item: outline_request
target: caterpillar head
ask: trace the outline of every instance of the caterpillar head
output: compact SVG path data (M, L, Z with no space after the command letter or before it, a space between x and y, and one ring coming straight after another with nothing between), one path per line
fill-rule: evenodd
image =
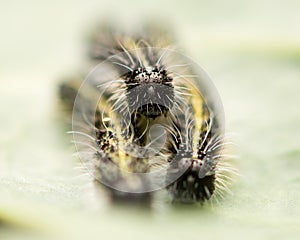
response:
M155 118L163 114L165 115L173 106L174 98L174 89L172 84L172 80L164 69L160 69L156 66L154 67L141 67L125 75L125 81L127 89L127 99L129 107L131 112L137 112L147 117L151 118Z
M214 186L215 178L215 174L208 175L202 174L205 166L201 160L197 159L193 159L193 157L181 154L182 155L178 155L179 158L172 162L168 171L167 177L171 177L172 174L177 174L175 173L182 170L180 169L185 169L184 173L174 182L167 187L169 191L173 196L174 201L177 201L185 203L193 203L198 201L202 202L209 199L213 193L215 189L215 184Z

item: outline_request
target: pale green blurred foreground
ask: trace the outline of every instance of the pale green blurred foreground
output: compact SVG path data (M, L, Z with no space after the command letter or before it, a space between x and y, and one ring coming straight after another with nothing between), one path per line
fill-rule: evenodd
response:
M0 140L0 239L183 239L297 239L300 235L300 110L300 28L299 1L187 1L167 3L159 1L144 3L140 1L123 2L73 1L53 1L44 3L31 0L24 2L12 1L8 3L1 2L1 18L0 107L1 111ZM188 55L196 60L210 74L222 97L226 115L228 132L233 132L239 157L237 165L240 175L232 189L233 194L214 206L173 206L160 202L155 203L155 208L151 211L134 208L110 206L105 200L105 196L95 196L89 178L74 167L78 166L72 156L73 152L56 107L56 88L59 78L82 68L84 47L82 39L88 26L97 16L104 18L103 14L125 23L135 22L143 16L163 16L174 26L181 45L185 47Z

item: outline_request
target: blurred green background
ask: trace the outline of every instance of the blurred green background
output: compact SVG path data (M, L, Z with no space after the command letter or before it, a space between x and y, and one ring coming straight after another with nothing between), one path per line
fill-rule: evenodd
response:
M300 235L300 178L299 174L300 160L300 26L300 0L208 1L191 0L179 1L89 1L85 0L37 1L8 1L0 0L0 110L0 239L214 239L297 239ZM73 158L68 135L64 134L57 107L56 87L61 77L83 69L85 49L84 36L97 20L111 18L124 25L137 24L148 18L164 19L173 27L181 46L186 49L186 53L202 66L211 76L222 98L226 115L228 132L233 132L239 157L237 164L240 175L232 189L233 194L214 206L171 206L158 201L151 212L136 208L123 208L109 205L103 196L96 196L91 185L91 179L76 169L77 164Z

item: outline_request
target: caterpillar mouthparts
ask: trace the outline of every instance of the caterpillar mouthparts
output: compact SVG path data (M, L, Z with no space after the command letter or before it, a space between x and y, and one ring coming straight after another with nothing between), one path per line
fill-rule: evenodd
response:
M226 189L227 173L230 168L225 161L226 157L224 150L226 145L223 128L224 116L222 105L216 90L208 77L200 67L189 58L170 48L175 44L166 40L171 38L166 34L160 34L161 30L153 28L148 33L145 29L144 38L139 34L124 35L102 28L91 41L90 59L99 63L93 71L88 74L85 80L79 79L73 79L61 84L59 94L64 104L73 110L72 115L72 131L79 156L89 171L99 183L105 186L114 200L128 201L138 200L147 201L152 198L152 193L162 189L166 189L172 200L187 203L203 202L208 199Z

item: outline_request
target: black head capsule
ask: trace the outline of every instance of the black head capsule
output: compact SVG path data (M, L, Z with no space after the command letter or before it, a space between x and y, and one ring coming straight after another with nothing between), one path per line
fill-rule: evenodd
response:
M213 173L208 175L210 167L203 158L195 157L193 155L192 142L187 141L183 135L182 138L183 143L180 143L177 147L178 149L175 155L169 160L170 164L168 170L167 169L166 181L172 183L167 186L167 188L172 197L175 202L189 203L202 202L209 199L213 193L215 189L215 174ZM176 179L174 182L170 181L172 179Z
M167 172L167 178L173 178L172 175L176 174L180 171L185 170L181 176L174 182L167 187L168 190L172 197L175 202L189 203L202 202L209 199L213 193L215 189L215 174L207 176L200 176L199 173L201 172L202 164L201 160L192 158L191 153L179 153L176 157L171 163L169 168Z
M127 91L127 99L131 114L132 113L137 112L149 118L155 118L161 115L165 114L173 107L174 99L174 88L172 84L172 78L168 76L166 70L160 69L156 67L147 67L139 68L133 71L128 73L124 75Z

